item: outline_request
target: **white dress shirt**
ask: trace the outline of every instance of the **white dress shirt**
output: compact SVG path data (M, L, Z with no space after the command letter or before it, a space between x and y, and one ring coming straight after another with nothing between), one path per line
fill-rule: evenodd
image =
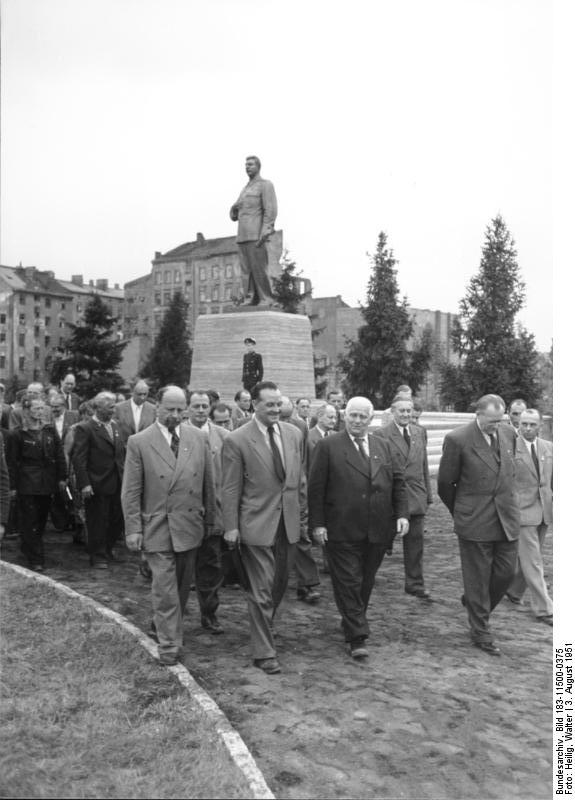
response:
M282 464L285 471L285 458L279 425L275 423L271 426L274 430L274 439L281 457ZM260 422L254 414L253 419L264 437L266 444L271 453L271 446L268 431L268 427Z
M133 399L130 399L131 409L133 414L135 430L136 434L139 430L139 428L142 410L142 405L138 405L134 403Z

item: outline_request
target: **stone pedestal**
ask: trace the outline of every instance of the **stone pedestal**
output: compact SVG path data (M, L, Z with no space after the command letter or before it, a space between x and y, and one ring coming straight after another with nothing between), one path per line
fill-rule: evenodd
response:
M190 383L190 388L213 388L220 392L223 401L229 402L242 386L242 374L243 356L246 351L244 340L248 335L257 341L255 350L261 354L263 362L264 380L274 381L285 395L295 398L301 396L315 397L311 327L308 316L272 311L240 312L199 316L196 322Z

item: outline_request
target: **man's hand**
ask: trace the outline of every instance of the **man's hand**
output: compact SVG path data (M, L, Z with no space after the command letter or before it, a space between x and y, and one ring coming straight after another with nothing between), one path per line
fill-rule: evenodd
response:
M398 518L397 520L396 527L397 533L401 538L406 535L409 531L409 521L405 518Z
M262 235L264 236L260 236L256 243L257 248L258 247L261 247L268 239L268 235Z
M317 527L313 529L312 535L317 544L322 545L326 543L328 539L328 535L327 528L323 527Z
M89 485L84 487L81 490L82 499L85 500L95 495L91 486L92 485Z
M142 549L143 538L143 534L131 534L126 536L126 544L127 548L131 551L138 551Z
M239 529L233 529L224 533L224 539L230 547L234 548L237 544L239 539Z

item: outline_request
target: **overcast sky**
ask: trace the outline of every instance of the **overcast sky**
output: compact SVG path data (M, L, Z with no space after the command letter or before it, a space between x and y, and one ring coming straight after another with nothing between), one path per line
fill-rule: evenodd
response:
M68 280L73 272L123 283L148 272L156 249L163 252L202 234L212 238L236 233L227 211L245 182L244 158L253 152L262 159L262 175L274 181L279 205L277 224L293 259L313 283L315 296L340 294L351 305L364 300L369 271L367 252L374 252L379 231L384 229L399 261L398 284L412 306L456 312L469 280L478 269L486 224L500 212L514 237L527 293L525 310L519 316L544 350L551 345L551 4L546 0L356 0L352 3L288 0L2 0L2 150L1 263L35 265Z

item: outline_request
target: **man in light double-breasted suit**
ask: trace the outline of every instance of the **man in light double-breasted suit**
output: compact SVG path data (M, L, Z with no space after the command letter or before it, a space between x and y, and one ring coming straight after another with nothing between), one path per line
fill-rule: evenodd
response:
M553 605L548 593L543 570L542 549L547 532L552 523L553 503L552 485L553 479L552 443L539 438L541 419L539 412L534 409L527 409L521 413L515 460L516 474L516 484L518 492L520 512L519 558L517 570L513 581L507 592L508 598L515 603L519 603L526 588L530 588L530 598L531 608L536 618L544 623L552 625L553 617Z
M374 436L380 436L389 442L394 461L404 472L408 502L409 522L409 533L402 538L405 576L405 592L427 601L431 599L424 585L423 566L424 534L424 518L428 507L433 501L430 481L424 428L410 423L413 407L413 399L397 395L391 405L392 422L374 431Z
M296 544L301 535L307 536L307 522L302 435L296 427L279 421L281 394L275 383L265 380L254 387L252 394L255 413L253 419L228 435L223 444L223 470L222 499L225 539L231 545L241 544L242 557L249 580L248 605L254 664L270 675L280 672L281 668L277 660L272 625L273 618L285 592L289 571L294 559Z
M145 381L141 380L134 385L131 399L118 403L115 409L114 418L118 424L120 435L125 446L129 437L133 434L144 430L154 422L156 417L156 409L155 405L147 400L149 392L149 387Z
M518 499L515 483L515 465L514 461L515 435L508 425L501 425L505 409L503 399L493 393L479 399L476 406L476 419L467 425L457 428L445 437L438 475L438 494L453 516L455 534L458 538L463 578L464 594L462 601L467 610L473 644L489 655L500 656L501 650L494 644L489 624L490 615L505 594L513 578L517 557L520 518Z
M193 426L180 424L187 404L184 391L177 386L169 386L160 391L156 422L145 430L129 438L122 492L122 505L125 519L126 543L130 550L143 550L152 573L152 607L161 663L172 666L178 659L183 640L183 616L194 575L196 555L204 536L211 533L215 517L214 484L212 462L207 437Z

